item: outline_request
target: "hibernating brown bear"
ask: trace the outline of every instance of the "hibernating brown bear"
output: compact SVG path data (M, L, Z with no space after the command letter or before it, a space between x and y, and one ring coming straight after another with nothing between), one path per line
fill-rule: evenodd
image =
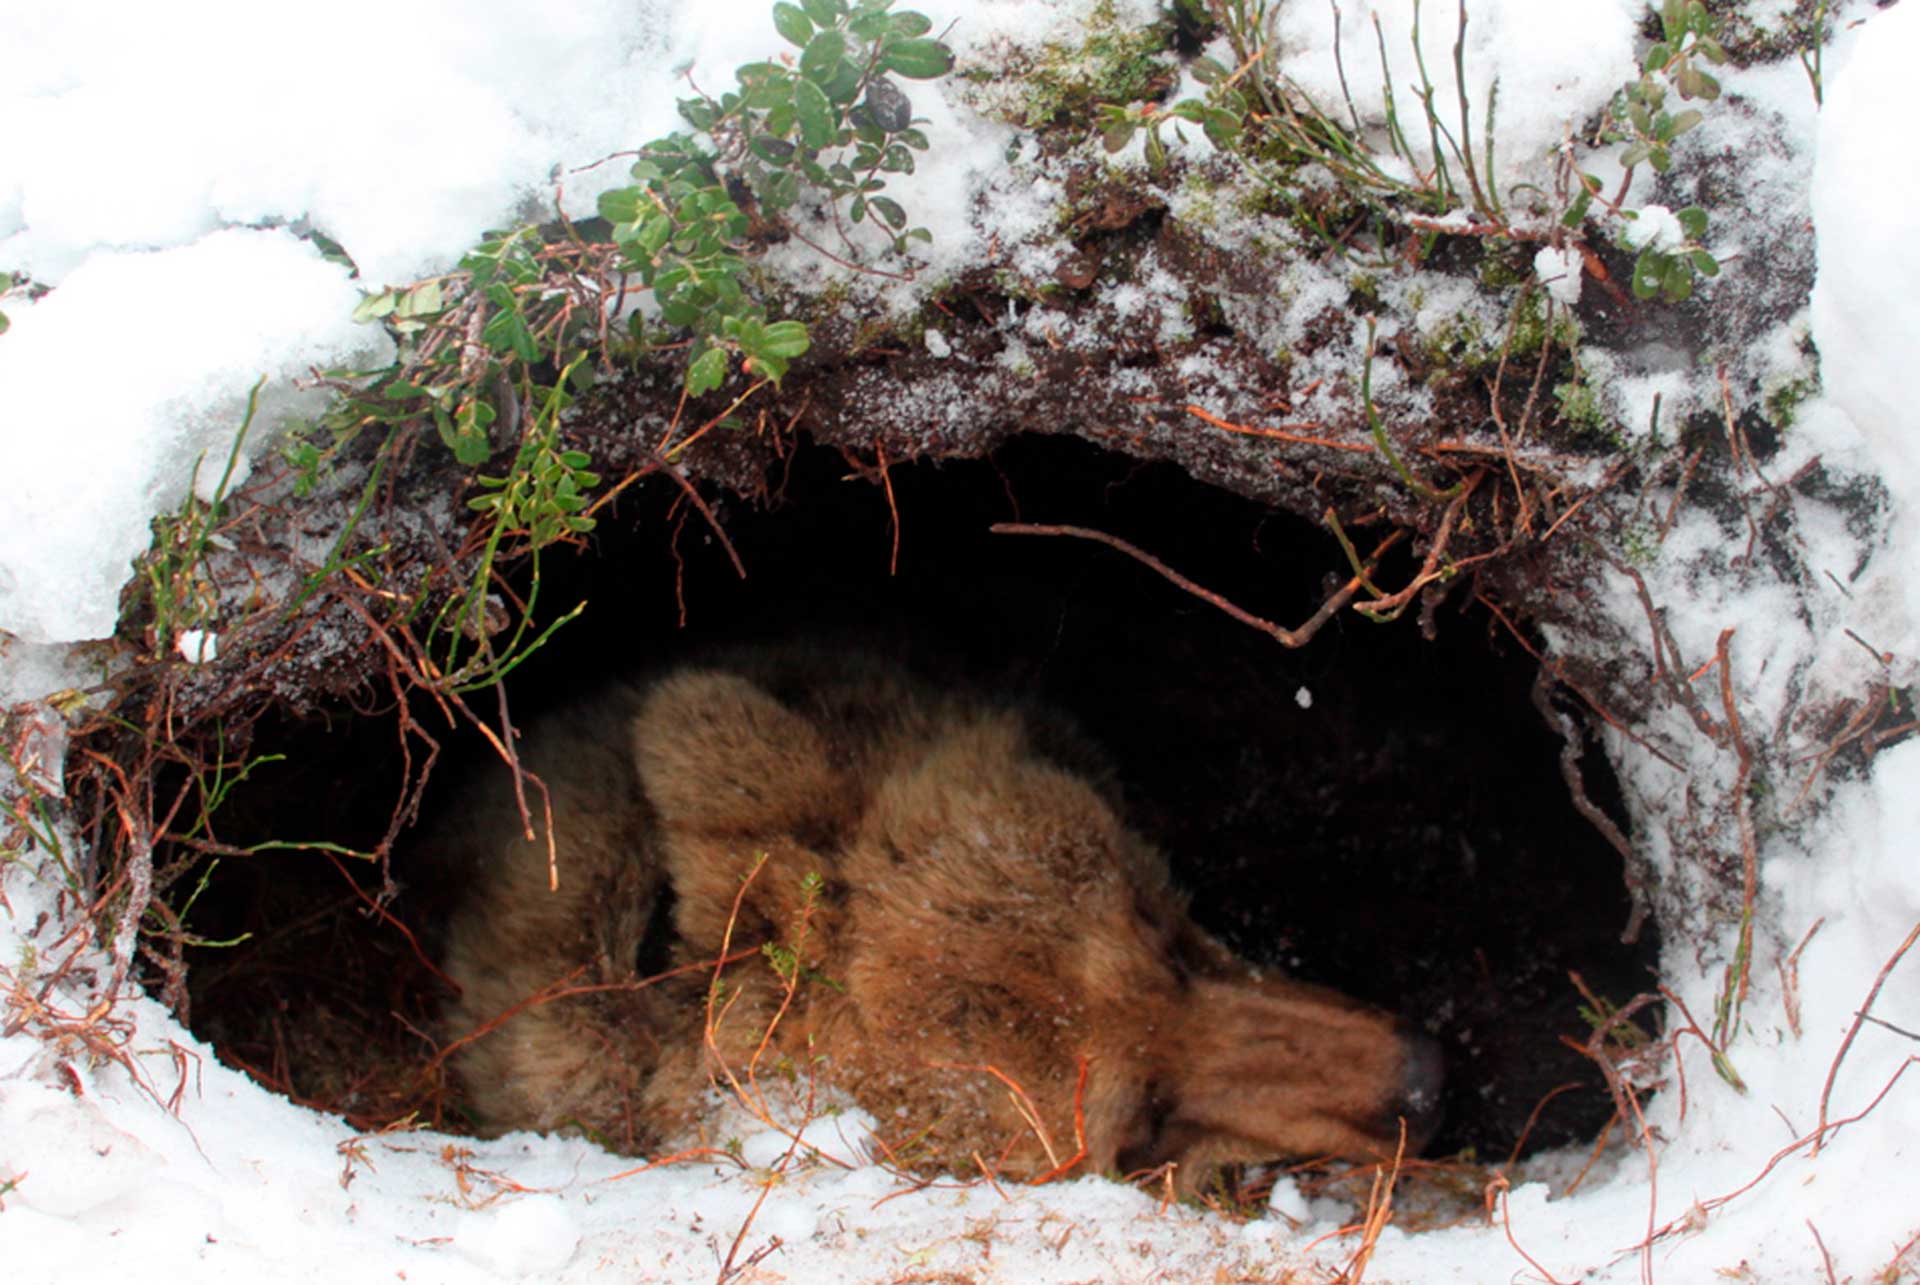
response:
M484 1131L584 1129L622 1152L651 1149L693 1125L723 1064L742 1079L758 1048L763 1076L777 1060L845 1091L880 1123L882 1136L915 1166L976 1171L976 1154L1004 1177L1038 1177L1069 1157L1083 1129L1086 1172L1127 1173L1169 1164L1188 1192L1222 1163L1326 1155L1370 1159L1420 1145L1435 1123L1441 1072L1436 1046L1378 1010L1250 967L1193 923L1158 851L1127 828L1101 756L1058 714L928 684L873 656L790 646L735 654L641 684L616 684L538 721L520 756L551 790L560 886L550 892L547 843L525 839L504 773L484 779L426 842L470 871L471 888L451 927L447 970L463 991L446 1018L449 1039L490 1027L454 1057L472 1111ZM797 951L797 965L760 957L763 942ZM663 957L683 972L641 986ZM718 995L709 994L722 953L744 956L721 971Z

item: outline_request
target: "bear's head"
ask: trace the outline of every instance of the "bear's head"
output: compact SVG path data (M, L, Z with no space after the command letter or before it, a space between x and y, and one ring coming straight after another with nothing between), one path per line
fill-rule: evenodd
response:
M968 1147L947 1160L964 1168L969 1152L1026 1133L1029 1138L997 1164L1026 1177L1060 1166L1082 1146L1091 1170L1128 1173L1173 1164L1176 1183L1190 1192L1220 1163L1320 1156L1372 1159L1417 1152L1437 1121L1442 1068L1437 1046L1380 1012L1331 991L1260 973L1194 924L1157 851L1125 826L1107 792L1035 750L1029 721L1018 713L988 710L956 720L917 760L899 763L879 784L841 864L848 890L845 959L847 993L867 1034L859 1057L864 1080L908 1084L916 1071L931 1078L901 1103L914 1121L913 1097L942 1106L945 1120L918 1119Z

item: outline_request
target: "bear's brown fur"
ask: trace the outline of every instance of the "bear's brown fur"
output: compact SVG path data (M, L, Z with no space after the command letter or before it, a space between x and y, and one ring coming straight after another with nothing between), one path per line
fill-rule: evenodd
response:
M1416 1148L1434 1122L1440 1066L1430 1041L1402 1035L1391 1017L1324 990L1261 974L1194 925L1159 853L1125 826L1100 756L1057 715L933 688L874 658L785 648L677 672L646 686L618 685L540 722L521 756L552 790L560 889L550 893L545 842L525 842L509 792L491 782L429 841L474 869L472 891L452 924L447 969L463 990L448 1019L449 1035L467 1035L520 1005L516 1014L461 1050L455 1064L478 1122L489 1130L584 1127L622 1151L649 1148L693 1121L720 1060L743 1069L773 1018L785 988L773 967L755 957L727 969L725 1015L709 1047L707 985L732 921L731 950L792 941L803 912L802 983L769 1046L848 1093L927 1166L972 1170L976 1153L1010 1176L1036 1176L1052 1166L997 1072L1020 1085L1063 1159L1072 1150L1078 1104L1091 1171L1125 1171L1172 1162L1188 1191L1219 1163L1317 1155L1391 1155L1404 1120ZM666 983L639 987L650 924L670 891L674 964L709 964ZM527 1006L528 998L558 985L576 994Z

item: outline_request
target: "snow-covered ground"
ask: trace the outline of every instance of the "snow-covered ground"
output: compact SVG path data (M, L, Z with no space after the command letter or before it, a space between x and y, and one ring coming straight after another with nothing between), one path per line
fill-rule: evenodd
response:
M64 645L106 635L150 518L180 502L202 457L221 462L253 379L267 376L256 453L279 418L313 410L293 381L311 368L379 363L389 351L383 333L347 322L357 289L431 274L543 193L557 165L573 210L620 177L620 165L581 168L669 129L682 66L708 89L777 46L761 0L605 0L561 6L348 1L297 15L238 0L90 8L24 0L0 15L10 69L0 102L0 267L54 288L36 303L6 296L0 384L0 704L30 701L87 678L85 653ZM148 997L129 992L113 1008L129 1059L96 1063L59 1026L86 1013L111 965L53 975L70 910L54 863L33 851L0 866L0 963L10 993L0 1068L0 1278L26 1282L216 1275L268 1280L712 1280L729 1254L764 1281L1322 1279L1352 1253L1351 1210L1277 1188L1274 1217L1236 1225L1091 1178L1041 1189L909 1189L861 1157L857 1112L822 1119L819 1145L841 1160L763 1180L783 1140L738 1122L748 1168L687 1162L641 1172L580 1142L520 1137L484 1143L418 1132L363 1139L223 1068ZM1919 1280L1920 1074L1902 1077L1920 1044L1856 1016L1920 921L1920 740L1880 753L1869 776L1813 792L1801 814L1760 842L1755 960L1735 1059L1744 1093L1717 1076L1701 1039L1678 1038L1672 1085L1647 1107L1659 1147L1564 1200L1535 1183L1497 1197L1492 1222L1380 1239L1367 1278L1401 1282ZM1807 459L1884 478L1895 514L1867 548L1843 522L1805 521L1806 562L1852 589L1789 591L1729 574L1717 528L1679 526L1645 576L1682 653L1697 665L1721 653L1745 721L1773 727L1796 688L1857 696L1870 679L1911 683L1920 640L1920 402L1903 391L1904 363L1920 350L1919 119L1920 0L1835 7L1850 26L1826 52L1824 110L1794 60L1726 79L1749 110L1710 118L1699 148L1727 147L1775 208L1713 229L1732 279L1766 272L1765 215L1817 219L1820 266L1809 315L1823 376L1771 466L1786 476ZM1516 177L1630 75L1640 6L1628 0L1480 0L1471 6L1468 80L1500 81L1502 160ZM930 89L916 95L935 148L899 198L934 230L935 267L965 263L997 232L1016 242L1046 221L1046 182L1007 180L1009 131ZM1667 824L1694 785L1726 789L1737 767L1709 745L1676 769L1621 732L1606 742L1655 865L1678 869ZM1089 4L986 0L924 6L964 54L1073 28ZM1342 0L1340 29L1357 110L1376 111L1371 13L1404 49L1411 6L1391 0ZM1281 24L1286 65L1314 93L1334 93L1331 8L1294 3ZM1670 940L1663 982L1694 1017L1711 1022L1726 942ZM1919 961L1908 958L1878 988L1874 1017L1920 1030ZM1623 373L1614 392L1630 424L1656 391L1683 400L1690 377ZM1448 96L1452 5L1427 5L1429 63ZM1646 627L1635 586L1613 578L1599 607L1632 636ZM311 225L340 243L363 270L360 284L295 234ZM58 719L47 710L34 750L59 761ZM1776 26L1788 6L1754 0L1744 10ZM1685 730L1652 726L1643 739L1704 744ZM1700 679L1706 709L1721 717L1717 678Z

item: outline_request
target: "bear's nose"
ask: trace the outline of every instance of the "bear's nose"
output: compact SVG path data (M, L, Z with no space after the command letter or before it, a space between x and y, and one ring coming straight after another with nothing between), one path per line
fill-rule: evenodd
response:
M1440 1122L1445 1073L1445 1060L1440 1043L1424 1033L1403 1023L1398 1031L1402 1050L1402 1069L1398 1104L1393 1113L1406 1121L1409 1154L1417 1153L1433 1135Z

